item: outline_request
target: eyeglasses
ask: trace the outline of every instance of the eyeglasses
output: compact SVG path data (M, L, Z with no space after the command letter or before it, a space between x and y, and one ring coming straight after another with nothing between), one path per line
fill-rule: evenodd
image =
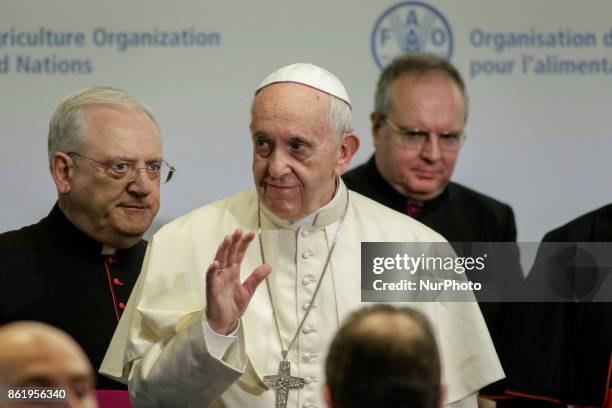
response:
M114 179L121 180L127 179L130 182L137 178L138 172L144 169L150 180L158 180L163 179L164 183L168 183L176 170L174 167L164 160L148 162L145 167L137 168L134 162L124 161L120 161L114 162L110 161L106 163L88 157L76 152L67 152L68 155L88 160L104 168L108 176Z
M461 146L466 138L466 137L463 131L459 133L441 133L441 134L425 131L418 129L412 129L401 127L396 124L384 116L380 118L393 129L397 133L402 137L400 139L403 147L416 150L420 150L427 141L434 141L434 135L436 135L441 150L451 152L457 151Z

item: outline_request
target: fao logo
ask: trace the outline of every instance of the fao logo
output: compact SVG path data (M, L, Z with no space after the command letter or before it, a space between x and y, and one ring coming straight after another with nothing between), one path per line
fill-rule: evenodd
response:
M450 59L453 51L453 36L448 22L440 12L428 4L413 1L396 4L385 11L377 21L372 32L371 43L372 52L376 63L381 69L391 61L395 56L408 53L427 52L436 54L443 58Z

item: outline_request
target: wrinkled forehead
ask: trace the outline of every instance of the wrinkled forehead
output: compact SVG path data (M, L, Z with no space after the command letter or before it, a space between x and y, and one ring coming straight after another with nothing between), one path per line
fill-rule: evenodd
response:
M275 101L289 100L297 98L304 98L302 99L304 105L314 100L318 100L326 102L329 100L330 95L327 93L311 86L299 83L286 81L288 82L279 82L268 85L258 90L255 96L254 101L271 99Z
M141 126L150 128L152 133L156 134L159 138L159 129L155 120L144 110L138 107L127 107L109 104L96 104L85 107L83 111L84 115L84 119L87 126L103 125L110 123L122 123L131 122L139 124Z
M86 115L84 132L85 136L84 141L88 147L106 149L112 146L137 151L147 156L154 155L160 155L162 147L160 134L155 124L145 112L139 109L130 109L102 106L88 108Z
M432 101L461 112L461 116L467 116L467 101L466 96L456 82L447 74L443 72L434 71L423 73L406 73L401 75L390 84L387 97L390 111L404 107L401 102L424 103Z

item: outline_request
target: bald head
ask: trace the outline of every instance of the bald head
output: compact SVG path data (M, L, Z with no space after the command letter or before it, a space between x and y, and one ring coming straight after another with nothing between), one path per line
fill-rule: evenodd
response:
M62 388L67 390L69 407L96 407L96 401L93 393L94 383L93 370L86 356L76 341L64 332L49 325L37 322L15 322L0 327L0 383L0 387L47 387ZM45 406L36 402L37 407ZM5 408L12 405L0 405ZM25 407L22 403L19 407Z
M389 306L383 306L385 307L373 309L367 313L364 312L361 318L356 319L352 328L354 336L365 336L369 337L373 340L386 341L386 339L395 339L395 341L402 343L409 343L422 340L427 335L423 326L422 316L411 314L415 311L409 309L403 310L394 309Z
M441 403L442 395L440 362L436 344L431 327L424 315L410 308L397 308L387 305L377 305L358 310L348 318L333 340L326 362L327 394L329 405L338 408L354 406L384 406L426 408L437 408Z

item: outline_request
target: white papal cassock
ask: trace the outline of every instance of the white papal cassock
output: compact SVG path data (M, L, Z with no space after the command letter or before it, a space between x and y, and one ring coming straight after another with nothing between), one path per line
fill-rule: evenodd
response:
M205 407L210 405L222 407L274 407L275 396L273 390L266 390L262 380L265 375L276 374L281 354L265 283L260 284L242 320L237 339L220 361L209 354L204 333L202 310L205 306L205 274L223 237L238 228L248 231L257 230L257 193L252 190L204 206L164 226L152 239L149 245L141 274L100 369L103 374L129 381L130 394L136 407ZM407 216L400 214L356 193L349 192L349 206L344 225L325 278L312 310L289 356L292 374L305 378L306 384L302 390L289 392L289 407L323 407L321 391L325 353L340 323L351 312L360 307L360 245L362 241L423 242L445 241L440 235ZM341 181L336 198L316 215L312 227L298 227L278 218L262 206L262 225L266 262L272 266L270 281L285 345L292 337L313 293L347 199L346 188ZM424 312L431 320L441 349L444 381L448 385L448 402L460 400L486 385L503 377L503 372L477 303L416 303L409 305ZM241 270L243 280L261 263L258 244L256 238L248 249Z

